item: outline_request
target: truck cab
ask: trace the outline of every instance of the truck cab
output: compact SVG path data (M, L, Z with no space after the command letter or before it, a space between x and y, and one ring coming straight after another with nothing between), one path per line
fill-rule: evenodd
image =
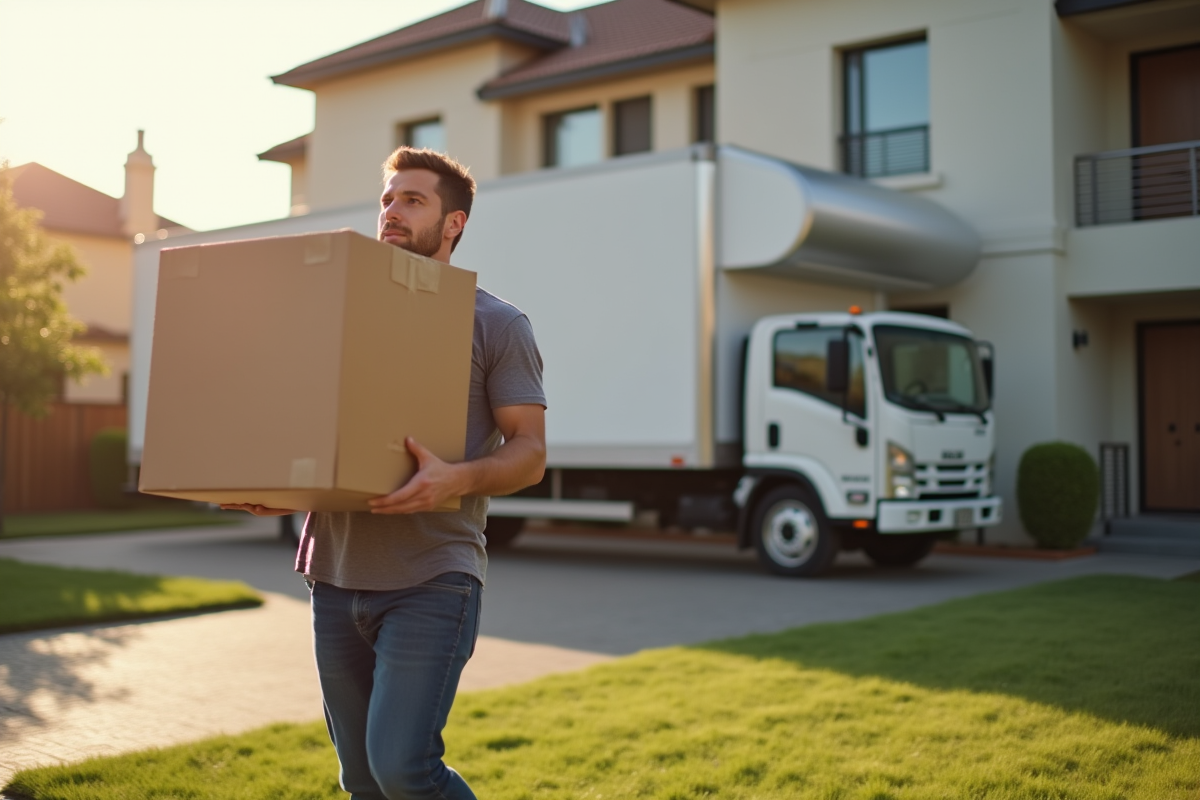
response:
M992 349L960 325L934 317L896 312L860 313L852 312L771 316L758 321L749 338L745 371L744 426L744 474L736 492L741 544L754 546L766 568L784 575L816 575L828 568L839 550L862 548L876 563L899 566L915 563L929 553L939 535L958 530L990 527L1001 521L1001 500L993 494L995 431L991 402Z

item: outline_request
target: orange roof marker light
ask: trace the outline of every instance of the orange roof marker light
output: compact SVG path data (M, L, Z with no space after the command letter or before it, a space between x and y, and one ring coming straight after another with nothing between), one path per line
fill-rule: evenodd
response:
M852 524L853 528L858 529L865 529L869 527L869 521L864 519L860 519L858 520L854 520Z
M848 310L851 315L858 315L862 314L862 308L857 305L851 305Z

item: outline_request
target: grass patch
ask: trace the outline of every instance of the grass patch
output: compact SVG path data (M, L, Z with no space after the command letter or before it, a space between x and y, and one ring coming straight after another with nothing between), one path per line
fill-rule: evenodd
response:
M1189 573L1178 577L1174 580L1189 582L1195 582L1200 583L1200 570L1195 572Z
M189 506L184 507L146 508L122 510L99 510L13 514L5 516L3 539L26 537L69 535L194 526L235 524L246 517L241 513L215 511Z
M12 559L0 558L0 633L28 630L75 624L150 617L175 613L261 605L262 597L247 585L233 581L215 581L197 578L136 575L122 572L65 568L19 562Z
M577 673L550 677L519 687L462 695L446 732L452 764L463 772L480 796L502 800L564 800L577 798L903 800L910 798L1054 798L1088 800L1195 798L1200 791L1200 584L1114 577L1091 577L954 602L902 614L714 643L703 647L651 651ZM336 761L322 724L280 726L169 749L22 772L8 788L38 800L107 800L161 797L216 798L339 798Z

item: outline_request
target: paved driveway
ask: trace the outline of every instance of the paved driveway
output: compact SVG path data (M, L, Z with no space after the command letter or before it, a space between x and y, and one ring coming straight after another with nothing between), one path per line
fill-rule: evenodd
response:
M814 581L774 577L760 570L751 553L739 553L726 543L661 542L528 532L510 549L492 553L485 599L484 633L493 637L614 655L628 654L646 648L698 642L754 632L771 632L809 623L848 620L1083 574L1112 573L1168 578L1200 569L1200 560L1109 554L1055 562L934 555L914 569L878 569L858 554L843 554L831 575ZM253 520L240 527L0 542L0 556L65 565L125 569L140 572L240 579L260 589L306 600L307 587L292 571L292 549L276 538L274 520Z

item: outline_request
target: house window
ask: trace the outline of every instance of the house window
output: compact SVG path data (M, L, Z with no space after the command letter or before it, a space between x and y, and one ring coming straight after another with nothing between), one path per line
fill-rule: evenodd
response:
M929 171L929 82L927 41L923 38L874 47L847 51L844 55L844 134L841 141L843 172L869 178Z
M596 106L551 114L544 117L544 166L557 167L571 167L599 162L603 157L603 133L600 109Z
M440 118L433 118L400 125L400 143L415 148L426 148L440 152L445 152L446 148L445 130L444 125Z
M715 85L700 86L695 90L694 101L694 142L712 142L716 141L715 130Z
M652 148L651 133L651 98L647 96L614 103L613 110L614 129L613 134L613 151L615 156L650 151Z

